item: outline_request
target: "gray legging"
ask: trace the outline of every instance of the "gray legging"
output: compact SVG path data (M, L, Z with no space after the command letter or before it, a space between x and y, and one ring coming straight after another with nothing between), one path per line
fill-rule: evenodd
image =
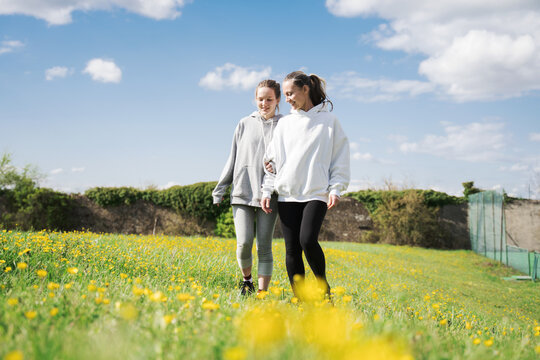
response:
M273 200L272 213L268 214L264 213L262 208L245 205L232 205L237 242L237 249L236 253L239 266L243 269L252 266L252 250L255 233L255 221L256 223L256 231L258 262L258 275L267 276L271 276L273 267L272 242L274 228L277 218L277 207Z

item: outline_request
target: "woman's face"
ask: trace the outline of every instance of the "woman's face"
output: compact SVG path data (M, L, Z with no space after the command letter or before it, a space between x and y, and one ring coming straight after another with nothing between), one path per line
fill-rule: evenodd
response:
M290 104L293 109L296 110L303 109L307 105L306 103L309 98L309 87L305 85L301 88L295 85L294 84L293 80L286 80L283 84L283 91L286 97L286 102Z
M261 87L257 89L256 98L257 105L259 112L265 119L269 119L275 115L276 108L279 103L279 98L276 98L275 93L273 89L268 87Z

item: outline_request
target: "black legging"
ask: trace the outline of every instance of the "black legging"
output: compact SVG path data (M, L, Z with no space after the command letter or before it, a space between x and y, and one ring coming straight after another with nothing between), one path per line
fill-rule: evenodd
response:
M322 249L318 242L318 235L327 210L327 203L316 200L307 202L278 202L278 211L281 223L286 249L286 266L290 282L294 290L294 275L305 276L305 269L302 257L302 251L304 252L307 260L314 274L319 280L323 280L327 286L325 270L325 257Z

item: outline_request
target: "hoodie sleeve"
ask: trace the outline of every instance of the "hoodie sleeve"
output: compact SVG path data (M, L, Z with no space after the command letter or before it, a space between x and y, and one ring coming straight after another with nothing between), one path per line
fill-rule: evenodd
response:
M223 169L219 180L217 184L212 193L213 199L213 204L219 204L225 194L228 187L232 184L235 164L236 161L237 145L240 133L241 124L238 124L235 131L229 156L227 161Z
M269 145L264 156L263 163L264 174L263 181L261 186L262 192L262 198L271 198L271 196L274 191L274 183L277 171L276 167L275 154L275 136L273 136L272 140ZM273 166L274 174L269 172L264 165L265 161L271 162Z
M329 189L330 195L335 195L340 196L348 187L350 179L350 157L349 142L337 118L334 123L332 158L329 171Z

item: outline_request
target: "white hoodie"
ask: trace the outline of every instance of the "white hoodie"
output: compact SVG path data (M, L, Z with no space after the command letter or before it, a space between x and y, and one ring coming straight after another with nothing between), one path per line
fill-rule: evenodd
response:
M291 114L281 118L274 131L273 137L265 158L274 162L275 175L266 172L262 187L262 198L269 198L275 190L278 194L278 201L291 202L304 202L314 200L319 200L327 202L330 194L340 196L347 188L350 178L350 157L348 140L337 118L328 111L326 104L322 103L312 108L306 112L302 110L291 110Z

